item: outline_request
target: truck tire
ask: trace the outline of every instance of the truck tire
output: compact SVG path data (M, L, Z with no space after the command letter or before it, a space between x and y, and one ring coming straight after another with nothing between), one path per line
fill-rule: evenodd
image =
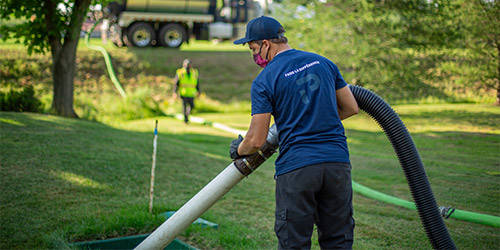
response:
M154 30L150 24L142 22L140 22L133 24L128 30L127 35L127 39L133 46L140 47L145 47L149 46L155 42L156 36Z
M162 46L173 48L177 48L181 46L183 42L187 40L187 33L184 27L178 24L169 24L164 26L160 29L159 36L159 41Z

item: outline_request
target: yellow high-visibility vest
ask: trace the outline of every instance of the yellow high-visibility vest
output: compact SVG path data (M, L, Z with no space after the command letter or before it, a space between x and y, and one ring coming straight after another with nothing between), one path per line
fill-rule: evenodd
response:
M187 97L195 97L197 93L197 89L196 89L198 82L198 73L197 69L192 68L191 70L191 74L189 76L185 68L179 68L181 69L177 69L176 73L179 80L179 90L180 96Z

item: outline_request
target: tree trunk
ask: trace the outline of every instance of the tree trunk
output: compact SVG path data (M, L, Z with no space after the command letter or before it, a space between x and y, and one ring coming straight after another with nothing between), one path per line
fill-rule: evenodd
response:
M498 55L497 62L498 63L497 68L497 99L495 104L498 106L500 106L500 47L498 42L496 43L497 47L497 51Z
M76 51L66 51L66 49L62 49L60 52L52 56L53 64L52 63L53 83L53 96L52 109L59 115L67 117L78 117L73 108L73 103L74 97L73 90L74 92L73 82L74 78L75 66Z
M74 92L73 82L76 68L76 52L82 25L91 1L92 0L75 0L73 5L69 24L65 26L63 32L64 36L61 36L61 32L54 24L57 22L55 13L57 10L57 3L51 0L45 0L46 23L50 47L51 47L52 59L53 86L53 94L52 109L58 115L69 117L78 117L73 108Z

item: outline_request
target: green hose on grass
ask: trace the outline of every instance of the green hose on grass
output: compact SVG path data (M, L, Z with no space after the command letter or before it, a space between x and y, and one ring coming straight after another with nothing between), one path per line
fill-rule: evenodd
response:
M441 215L446 218L454 218L460 220L481 224L496 227L500 227L500 217L472 212L456 209L451 209L442 206L438 208L441 210ZM382 193L362 185L352 180L352 187L354 191L364 196L380 201L413 210L417 210L415 203ZM223 128L219 126L214 126L214 124L217 124L198 117L192 117L192 122L219 128L232 133L241 134L246 131L237 131L234 129L228 130L227 128ZM179 120L184 119L182 114L174 114L169 116Z
M441 210L446 209L442 215L446 218L453 218L465 221L467 221L495 227L500 227L500 217L472 212L457 209L449 210L443 207L440 207ZM363 196L391 204L407 208L412 210L416 210L416 205L412 202L408 201L392 196L382 193L352 181L353 190L363 195Z
M94 45L90 45L89 42L89 38L92 31L94 30L96 26L102 19L96 21L92 27L87 33L85 39L85 43L88 48L94 50L101 52L103 54L108 72L111 80L118 91L123 98L126 98L126 94L121 85L115 74L114 69L112 65L110 57L104 47Z

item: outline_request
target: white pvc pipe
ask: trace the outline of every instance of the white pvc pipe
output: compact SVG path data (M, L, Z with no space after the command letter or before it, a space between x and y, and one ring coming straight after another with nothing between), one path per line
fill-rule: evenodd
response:
M184 205L142 242L135 249L164 249L168 244L174 240L176 236L182 232L194 221L198 218L234 186L246 176L242 175L233 163L228 166L200 191Z
M228 132L238 135L242 135L244 138L246 135L246 131L234 129L230 127L223 124L214 122L212 125L214 127L225 131Z
M244 138L245 136L247 131L235 129L223 124L215 122L213 122L212 125L215 128L217 128L227 132L232 133L236 135L242 135ZM202 118L193 116L190 116L190 120L195 123L198 123L202 124L206 122L206 120ZM179 120L184 120L184 118L183 114L177 114L176 113L175 118Z

